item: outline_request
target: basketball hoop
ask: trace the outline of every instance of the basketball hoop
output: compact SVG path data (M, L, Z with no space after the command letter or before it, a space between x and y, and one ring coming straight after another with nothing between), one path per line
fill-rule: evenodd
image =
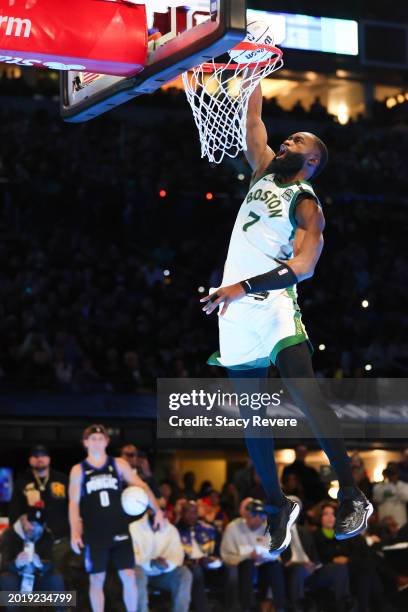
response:
M226 155L233 158L246 149L246 118L249 98L260 81L279 69L283 66L283 52L275 46L243 41L234 47L233 51L254 51L255 58L259 51L269 52L271 56L265 59L265 53L260 54L263 59L249 63L238 63L231 58L228 62L220 63L214 59L193 68L191 72L184 72L182 76L187 98L191 106L195 122L199 132L201 147L201 157L207 157L212 163L220 163Z

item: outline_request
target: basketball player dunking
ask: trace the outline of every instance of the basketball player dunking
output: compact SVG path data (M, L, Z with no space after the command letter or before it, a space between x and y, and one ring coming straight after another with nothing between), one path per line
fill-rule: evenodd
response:
M243 382L238 379L266 379L270 363L276 365L293 398L306 416L339 481L339 507L336 520L335 533L337 539L349 538L364 530L373 507L354 483L349 460L336 415L324 401L313 373L309 341L297 302L296 284L312 276L323 247L324 218L320 203L309 181L322 171L327 162L328 155L326 145L316 136L305 131L288 136L275 154L267 143L267 133L262 118L262 93L259 85L249 100L247 120L247 158L253 170L250 189L238 213L231 238L221 286L200 301L206 302L203 310L208 314L219 308L219 331L220 351L209 358L208 363L225 366L237 389ZM274 457L273 438L252 438L246 435L246 444L268 498L268 525L271 538L271 551L283 551L290 543L290 528L298 516L299 506L282 495Z
M123 584L123 597L127 612L137 612L137 591L133 550L128 528L128 519L122 508L121 501L121 494L124 482L141 487L145 490L149 498L151 507L155 510L154 526L160 527L163 520L163 514L150 488L131 468L123 459L110 457L106 453L109 437L103 425L93 425L84 430L83 443L87 451L86 459L72 468L70 476L69 497L69 515L71 530L71 547L77 555L84 549L86 571L90 574L90 582L89 593L93 612L104 612L104 594L103 589L109 558L113 561Z

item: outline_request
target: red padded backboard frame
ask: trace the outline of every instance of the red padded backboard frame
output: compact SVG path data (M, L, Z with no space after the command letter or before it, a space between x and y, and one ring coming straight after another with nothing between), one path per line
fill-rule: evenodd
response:
M147 32L145 6L99 0L38 0L31 2L24 0L0 0L0 62L28 66L61 69L74 69L123 76L133 76L143 69L147 59Z
M144 70L134 77L125 79L112 76L101 76L83 87L76 88L75 83L79 74L71 71L61 73L61 114L64 120L74 122L87 121L139 95L153 92L185 71L214 57L220 56L244 39L246 32L246 0L209 0L210 18L193 29L187 30L157 48L153 54L149 54L147 63Z

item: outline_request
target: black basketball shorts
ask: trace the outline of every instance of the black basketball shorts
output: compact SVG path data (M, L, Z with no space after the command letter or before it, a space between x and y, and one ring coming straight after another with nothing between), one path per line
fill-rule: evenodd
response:
M135 567L135 562L132 541L129 534L118 534L112 538L110 542L94 540L85 544L84 555L85 568L88 573L92 574L106 572L110 560L117 570L132 569Z

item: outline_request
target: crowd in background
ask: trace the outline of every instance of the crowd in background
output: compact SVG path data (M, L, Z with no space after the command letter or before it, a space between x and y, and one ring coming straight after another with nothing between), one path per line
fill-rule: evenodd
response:
M129 122L109 115L87 124L67 124L43 110L27 113L9 107L0 109L0 256L3 263L0 272L0 388L13 390L114 391L129 393L153 390L157 377L214 376L217 370L206 365L206 358L218 348L216 320L203 315L198 299L221 281L222 269L236 212L248 189L250 170L244 159L228 160L217 168L200 159L198 138L189 113L170 120L159 120L144 126L137 122L137 112ZM303 319L315 349L314 364L318 374L332 376L405 376L408 370L407 299L403 281L408 266L405 252L407 176L404 165L408 142L405 126L401 122L387 128L371 127L363 120L342 126L321 121L318 134L328 143L330 164L315 184L327 219L324 251L314 277L298 286ZM279 117L268 123L271 145L276 148L285 136ZM163 108L168 109L171 94L160 93L156 105L166 96Z
M402 450L400 462L389 462L379 483L370 482L363 459L356 451L350 458L355 478L360 487L374 501L375 509L367 530L360 536L342 542L334 539L334 524L337 505L328 492L329 483L307 462L308 449L304 446L296 446L294 462L284 467L281 477L282 490L302 506L301 518L293 529L291 546L279 556L269 553L266 534L265 495L250 461L234 472L219 491L209 479L198 483L194 472L179 473L174 466L169 466L164 478L157 480L147 455L131 443L120 448L120 456L149 484L165 513L166 519L159 532L153 529L149 511L135 520L129 518L135 556L138 591L138 612L170 609L174 612L188 612L191 604L196 612L219 612L226 610L248 612L258 605L261 612L291 612L331 610L338 612L395 612L406 609L408 589L407 550L404 544L408 542L407 506L408 500L408 449ZM22 572L26 551L17 554L19 539L29 536L34 525L41 533L34 538L37 590L61 590L63 581L67 590L77 590L79 610L88 610L86 575L83 570L83 558L70 552L67 504L68 475L53 469L48 449L38 444L30 452L28 470L16 479L8 513L11 525L0 538L0 585L3 590ZM119 587L111 574L106 604L112 612L121 611ZM34 513L42 503L41 521Z

